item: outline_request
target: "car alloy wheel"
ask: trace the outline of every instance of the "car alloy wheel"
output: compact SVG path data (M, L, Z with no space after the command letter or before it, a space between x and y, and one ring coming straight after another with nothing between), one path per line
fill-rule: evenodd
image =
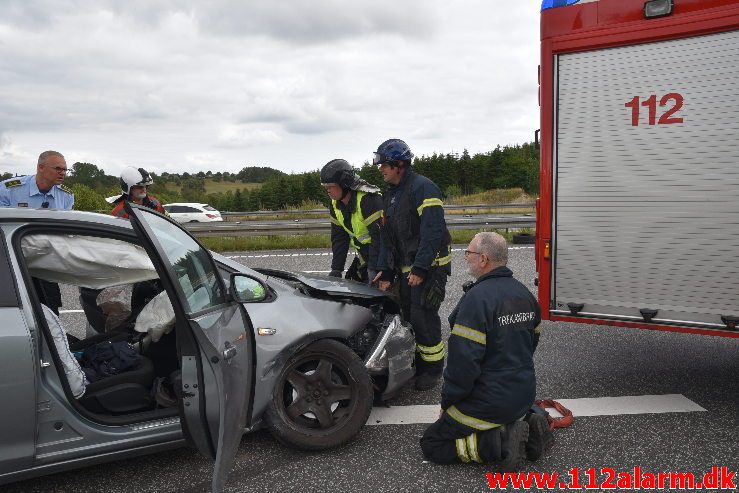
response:
M286 445L308 450L320 450L335 447L352 439L366 422L371 410L373 395L370 377L358 356L345 345L333 340L321 340L310 345L291 358L286 365L278 381L267 416L270 429L278 440Z

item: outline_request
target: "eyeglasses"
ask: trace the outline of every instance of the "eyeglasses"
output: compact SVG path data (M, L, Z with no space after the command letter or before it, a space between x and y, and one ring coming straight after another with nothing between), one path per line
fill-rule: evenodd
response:
M464 250L464 254L465 258L469 256L470 255L483 255L483 254L479 252L475 252L470 250Z
M51 167L49 168L61 174L65 174L68 172L68 168L56 167Z
M50 205L48 201L46 201L41 204L41 208L49 208L49 204Z

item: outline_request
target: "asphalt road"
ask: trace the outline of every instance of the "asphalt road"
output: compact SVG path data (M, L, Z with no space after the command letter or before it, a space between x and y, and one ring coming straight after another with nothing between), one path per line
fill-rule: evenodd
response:
M537 464L527 462L524 471L568 473L571 468L612 468L618 471L630 471L637 465L644 471L688 471L701 475L713 466L726 466L735 472L739 467L739 339L722 338L644 330L547 322L535 357L539 398L569 399L674 394L681 394L707 411L577 417L572 428L555 430L556 444ZM366 491L423 492L490 491L484 474L491 469L483 465L437 466L424 462L417 444L426 424L366 426L355 441L341 449L320 453L299 452L284 448L262 430L244 438L226 491L236 492L267 492L300 491L327 492ZM5 492L67 492L94 491L121 492L186 491L209 491L211 464L191 449L182 449L25 481L0 487ZM325 251L231 253L245 265L277 267L297 271L328 271L331 259ZM533 248L512 248L509 265L517 276L533 290L534 269ZM461 294L461 284L466 281L461 250L453 252L453 273L441 312L446 318ZM395 406L438 404L440 388L422 393L406 389L391 403ZM444 333L447 338L450 330L445 323Z

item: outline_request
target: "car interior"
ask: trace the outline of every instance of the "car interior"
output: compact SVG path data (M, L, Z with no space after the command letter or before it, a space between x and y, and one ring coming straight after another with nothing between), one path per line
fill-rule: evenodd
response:
M176 415L181 381L173 308L147 253L141 246L119 239L72 235L28 234L22 238L21 247L28 272L33 278L61 284L67 294L78 291L84 318L72 332L54 311L44 304L44 294L29 288L29 296L38 298L37 313L43 313L42 338L46 340L63 386L71 402L81 411L98 421L135 415L137 419L170 416ZM79 326L82 322L86 325L83 335ZM90 244L98 245L91 251Z

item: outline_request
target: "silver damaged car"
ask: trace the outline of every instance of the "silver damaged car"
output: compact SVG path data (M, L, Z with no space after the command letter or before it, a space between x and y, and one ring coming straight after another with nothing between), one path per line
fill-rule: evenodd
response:
M215 461L212 490L221 491L244 432L264 425L285 445L314 451L335 447L352 439L367 421L374 399L387 400L413 377L414 339L411 329L400 321L398 306L387 294L357 283L267 269L253 270L206 249L175 222L148 209L127 205L130 221L96 213L0 208L0 341L0 385L4 395L0 410L0 484L35 476L190 444ZM81 307L75 322L63 308L60 315L50 308L57 288Z

